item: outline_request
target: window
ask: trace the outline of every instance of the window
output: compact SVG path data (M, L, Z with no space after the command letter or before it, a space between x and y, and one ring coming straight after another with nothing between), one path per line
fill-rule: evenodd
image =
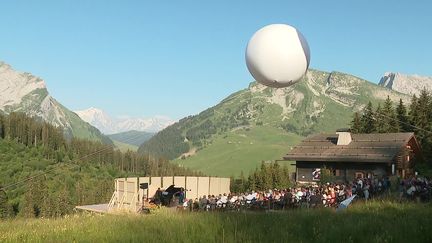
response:
M355 178L364 178L364 173L362 172L355 172Z
M332 171L333 175L334 176L340 176L340 170L336 169L335 169Z

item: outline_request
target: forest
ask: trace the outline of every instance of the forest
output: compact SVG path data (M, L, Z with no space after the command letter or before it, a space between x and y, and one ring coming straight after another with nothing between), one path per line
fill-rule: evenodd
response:
M108 202L113 192L113 179L118 177L135 176L182 175L199 175L197 173L170 163L166 160L153 158L151 156L130 151L123 153L111 145L73 138L69 139L65 138L62 128L53 126L37 118L33 118L21 113L12 113L8 115L0 114L0 218L13 217L52 217L61 216L72 212L75 205Z
M351 124L351 132L356 133L385 133L408 132L414 132L422 150L424 161L418 161L426 163L420 163L418 167L423 170L422 172L429 175L430 167L431 166L430 162L432 159L432 94L426 90L424 88L418 98L415 94L412 98L408 108L401 99L395 106L388 96L382 105L379 103L375 109L370 101L367 106L360 112L355 112Z
M264 191L275 188L277 189L288 188L291 184L289 168L285 165L281 167L278 162L267 163L263 161L261 164L260 168L256 168L254 172L252 173L246 178L242 171L239 178L231 178L231 191L241 193L253 190L256 191Z

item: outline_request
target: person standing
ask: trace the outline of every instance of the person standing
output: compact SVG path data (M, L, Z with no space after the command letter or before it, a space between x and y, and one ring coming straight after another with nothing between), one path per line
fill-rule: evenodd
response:
M158 188L153 199L154 203L160 207L161 205L162 196L162 192L160 188Z
M181 188L180 192L179 193L179 204L183 204L184 202L185 197L184 188Z

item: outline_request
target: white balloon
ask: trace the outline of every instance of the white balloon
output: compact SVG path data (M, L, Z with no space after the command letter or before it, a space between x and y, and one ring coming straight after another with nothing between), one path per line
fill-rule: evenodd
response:
M279 88L292 85L300 80L306 72L309 66L310 60L310 52L309 47L305 38L297 29L289 25L283 24L274 24L263 27L252 36L247 46L245 56L248 69L256 81L267 86Z

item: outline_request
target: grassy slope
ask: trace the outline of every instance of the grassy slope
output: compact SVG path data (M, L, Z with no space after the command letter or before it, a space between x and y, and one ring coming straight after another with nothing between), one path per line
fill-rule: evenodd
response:
M255 126L249 129L241 129L228 133L224 136L219 136L215 138L211 144L201 150L194 156L184 159L175 160L175 162L192 169L201 171L208 175L227 176L238 176L243 171L246 175L260 165L261 161L265 161L279 159L290 150L290 147L296 144L301 140L300 136L272 127Z
M176 162L212 175L230 176L240 174L241 169L246 174L263 160L279 159L289 151L289 147L298 143L302 137L321 132L335 132L336 129L349 127L353 112L361 109L370 101L375 104L384 101L388 94L392 100L397 102L399 98L408 100L407 96L386 89L356 77L338 72L328 73L314 70L310 70L305 80L289 88L281 89L271 89L252 83L248 89L242 90L231 95L215 106L208 109L195 116L183 119L174 125L178 132L175 137L169 136L176 133L158 133L140 147L138 151L144 153L156 154L169 159L175 159L187 151L179 149L174 153L168 153L169 149L183 144L186 136L191 151L199 150L195 155L185 160L173 160ZM200 126L210 121L215 127L217 131L197 143L196 138L188 136L188 132L197 130L205 133L210 129ZM224 138L233 139L239 139L240 134L239 127L251 127L251 132L243 142L253 142L253 145L239 144L227 144Z
M154 134L155 133L151 133L142 131L131 130L133 131L128 131L114 134L106 135L111 139L120 142L132 145L138 147L146 141L148 141Z
M138 146L133 145L125 143L119 142L121 141L114 140L112 139L113 142L115 147L117 147L120 151L125 152L129 151L127 150L133 151L137 151L138 147Z
M294 210L282 212L256 213L175 213L164 211L151 215L142 216L124 215L76 215L58 219L22 219L0 222L0 242L156 242L432 242L432 206L419 204L400 204L388 202L373 202L365 205L361 203L355 205L342 213L335 213L332 209L302 210Z

